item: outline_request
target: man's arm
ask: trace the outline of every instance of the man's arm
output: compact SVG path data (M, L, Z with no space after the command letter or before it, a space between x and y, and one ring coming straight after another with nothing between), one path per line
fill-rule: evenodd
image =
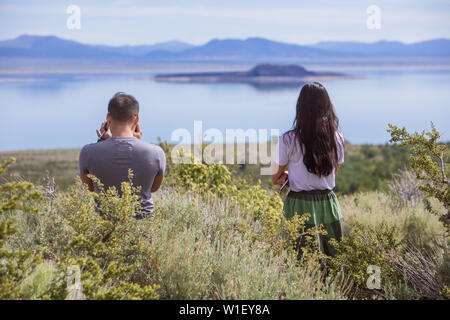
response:
M85 174L81 173L80 176L82 182L87 185L90 192L93 192L94 190L93 181Z
M166 167L166 159L165 154L162 148L161 147L157 147L157 151L159 159L158 164L158 170L154 179L153 183L151 187L151 193L155 192L159 189L161 185L163 180ZM140 127L139 130L140 132Z
M152 193L157 191L160 187L162 183L164 176L165 175L158 175L160 176L155 176L151 189L151 191Z
M89 191L94 191L94 187L93 182L88 176L89 172L89 145L86 145L81 149L79 157L79 161L80 177L81 181L88 186Z

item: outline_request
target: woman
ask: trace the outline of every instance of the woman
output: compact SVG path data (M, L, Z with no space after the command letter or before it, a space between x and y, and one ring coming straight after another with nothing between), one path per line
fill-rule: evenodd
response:
M320 250L326 254L331 256L335 254L335 250L329 243L329 239L334 238L340 240L342 236L342 217L338 201L333 191L335 184L335 176L340 166L344 161L344 140L342 134L338 132L339 121L335 114L333 105L324 86L317 82L313 82L303 86L298 99L296 109L296 116L292 129L283 134L280 138L277 151L275 155L275 162L278 166L272 177L273 183L281 186L288 179L290 191L284 203L284 216L290 220L295 214L301 215L308 212L311 216L307 222L307 226L323 225L328 235L320 235L318 239Z

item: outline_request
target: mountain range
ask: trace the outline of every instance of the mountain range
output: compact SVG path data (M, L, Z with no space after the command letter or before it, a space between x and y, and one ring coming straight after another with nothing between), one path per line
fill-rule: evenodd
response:
M0 41L0 58L79 59L96 61L125 59L143 61L226 61L257 60L278 59L276 60L303 58L316 59L341 58L376 58L403 57L450 58L450 39L437 39L409 44L396 41L380 41L372 43L356 42L322 42L312 45L300 45L274 41L262 38L234 39L214 39L202 45L197 46L179 41L172 41L150 45L124 46L114 46L86 44L53 36L22 35L13 39Z

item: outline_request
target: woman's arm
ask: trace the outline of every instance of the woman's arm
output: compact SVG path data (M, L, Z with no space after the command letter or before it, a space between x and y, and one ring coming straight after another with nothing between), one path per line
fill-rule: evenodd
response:
M289 172L285 171L286 167L286 165L282 166L278 166L278 168L276 172L272 175L272 183L280 186L280 188L283 184L288 178L288 173Z

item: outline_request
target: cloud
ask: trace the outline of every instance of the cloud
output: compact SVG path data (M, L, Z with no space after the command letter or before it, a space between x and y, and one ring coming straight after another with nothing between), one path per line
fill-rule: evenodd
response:
M395 2L378 0L381 9L382 29L378 32L368 32L366 28L367 8L371 1L332 3L327 1L309 2L292 1L288 0L281 2L251 0L243 2L231 0L219 4L213 1L207 2L201 0L186 2L171 0L160 0L145 1L139 0L87 1L83 0L71 1L61 1L56 4L47 2L30 0L26 3L15 0L4 0L0 6L0 35L7 36L29 30L46 29L46 33L61 34L61 25L65 26L66 9L68 4L77 3L81 9L82 19L86 18L85 26L91 31L72 35L92 41L98 39L120 43L124 41L142 42L141 38L150 36L161 41L167 38L178 38L187 41L199 43L215 37L236 37L261 36L283 41L306 42L313 42L317 40L362 40L373 41L383 38L387 38L408 41L416 41L436 37L449 37L450 24L449 11L440 1L434 1L427 5L412 0ZM115 29L116 35L112 40L106 30ZM136 27L142 28L142 33L136 32ZM151 35L150 30L159 30Z
M254 8L242 8L207 6L163 6L157 7L149 6L147 2L141 1L117 0L112 3L103 5L99 3L79 4L83 15L89 17L145 18L151 17L178 16L194 18L217 18L233 20L246 20L250 22L265 22L269 24L274 23L285 25L299 25L325 23L337 23L347 25L363 23L367 17L366 6L362 4L353 6L317 7L308 7L304 8L290 7L266 8L262 7ZM381 6L382 19L407 23L439 23L450 19L447 11L432 10L426 11L420 10L391 8L386 6ZM63 3L56 4L34 5L8 4L0 5L0 14L64 15L67 5Z
M254 8L211 8L202 6L190 7L181 7L177 6L165 7L145 7L141 6L123 7L105 7L92 7L86 8L85 13L91 16L126 17L138 17L167 16L171 15L193 17L211 17L228 19L253 20L270 22L289 23L307 23L321 21L325 22L330 20L350 23L353 22L359 22L365 11L365 8L347 10L343 10L336 8L331 8L326 10L320 9L307 8L303 9L299 8Z

